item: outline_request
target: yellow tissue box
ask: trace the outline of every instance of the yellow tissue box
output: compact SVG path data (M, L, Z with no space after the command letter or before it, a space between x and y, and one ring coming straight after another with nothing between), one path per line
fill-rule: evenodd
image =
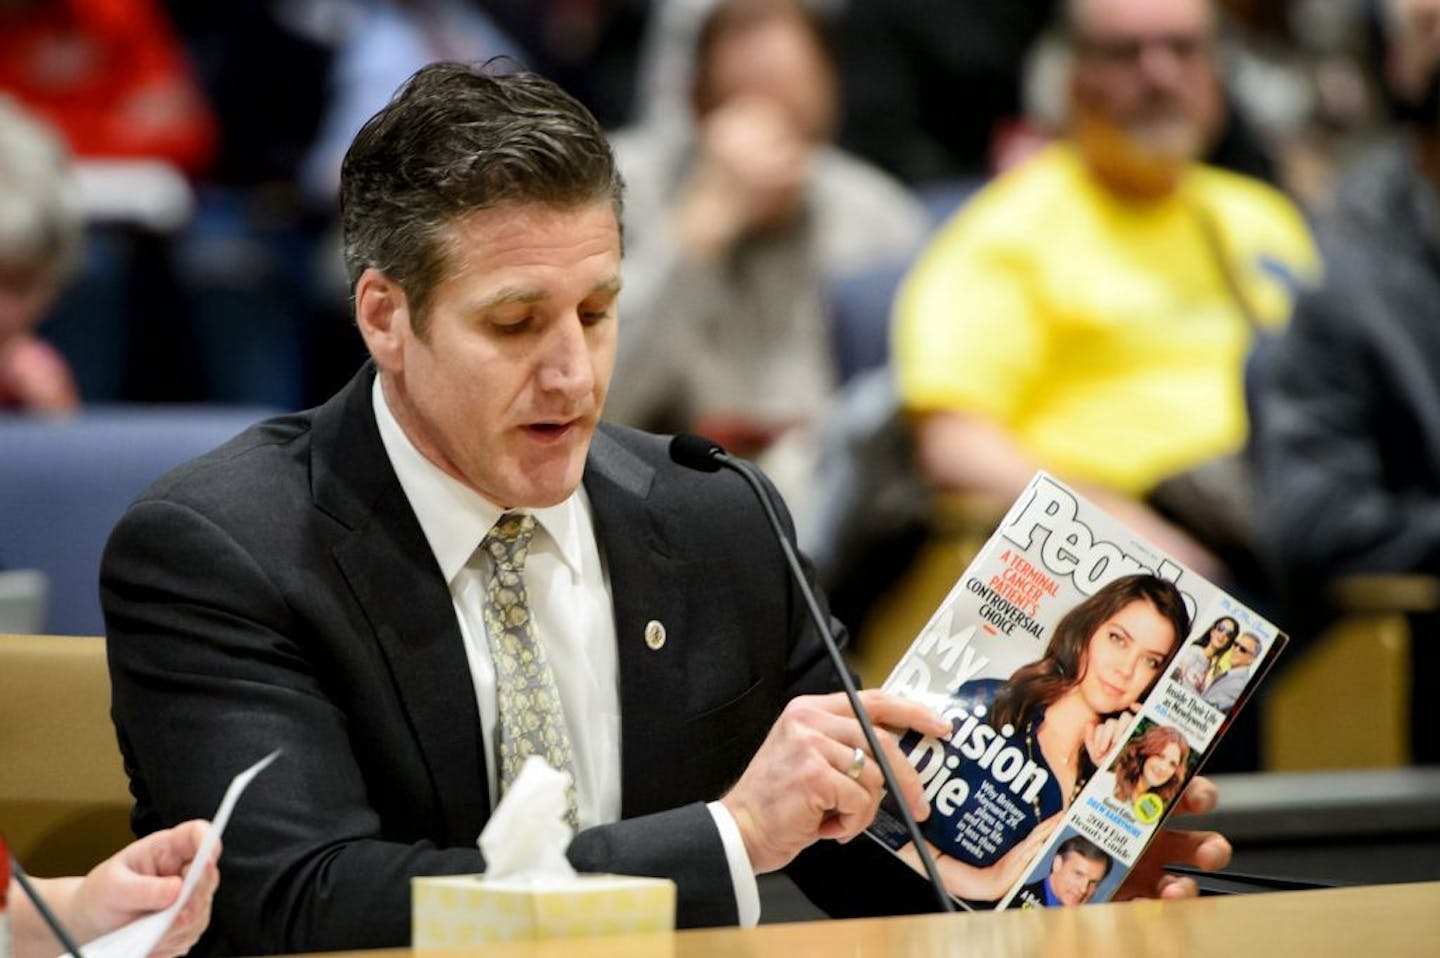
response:
M412 880L412 948L427 948L470 946L492 941L623 934L673 930L675 918L676 886L672 880L600 874L583 874L556 884L536 884L528 881L488 880L481 875L419 877Z

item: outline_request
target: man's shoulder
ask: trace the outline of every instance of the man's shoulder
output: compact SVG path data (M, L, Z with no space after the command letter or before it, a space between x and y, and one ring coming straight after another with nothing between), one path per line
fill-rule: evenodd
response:
M311 422L308 413L296 413L265 420L252 426L219 447L169 471L139 495L120 518L108 538L102 561L102 579L109 580L138 558L142 563L162 551L170 572L199 572L207 566L195 567L195 556L203 554L215 561L209 551L222 543L237 543L253 556L284 548L280 544L304 542L315 525L309 520L313 502L309 481L311 460L308 451Z
M1247 682L1249 675L1249 667L1236 667L1228 670L1216 677L1209 685L1202 694L1202 699L1213 704L1217 702L1233 702L1238 692Z
M1222 681L1226 681L1233 684L1242 684L1248 680L1252 667L1247 665L1245 666L1235 666L1227 670L1218 677L1215 681L1217 684Z
M1276 187L1257 178L1212 166L1201 165L1194 168L1191 182L1201 201L1223 221L1242 232L1248 229L1264 229L1289 235L1297 245L1310 246L1309 229L1302 211L1292 199Z
M135 504L164 500L198 509L207 506L242 519L257 507L275 515L308 506L315 495L329 489L331 504L338 509L354 498L364 502L373 498L376 475L394 475L373 466L384 455L371 408L372 367L366 366L344 387L319 407L264 419L217 448L168 472L138 497Z
M143 492L135 501L166 500L196 504L211 499L223 499L243 490L261 487L275 487L291 476L295 466L304 464L297 457L297 447L305 444L310 432L312 411L281 415L258 422L218 447L167 472Z
M879 210L894 216L907 218L924 229L928 218L923 204L912 190L885 170L858 156L833 145L825 145L816 151L814 170L816 186L824 200L837 206L858 203L864 212Z
M1045 893L1045 878L1023 886L1017 898L1021 903L1021 907L1045 907L1046 898Z
M825 270L840 273L907 260L921 248L930 230L930 218L924 205L912 190L880 168L837 147L826 145L816 152L811 189L815 218L813 230Z
M1011 246L1032 254L1047 247L1045 240L1068 222L1083 222L1091 218L1097 188L1089 179L1073 147L1062 141L1046 147L1030 158L984 185L942 227L939 242L976 247Z
M1409 277L1435 276L1432 244L1425 209L1435 194L1415 170L1402 142L1390 141L1374 147L1345 174L1337 190L1333 211L1318 220L1316 234L1325 261L1327 293L1338 289L1345 293L1363 290L1363 297L1396 292L1385 279L1396 274L1395 263L1420 265Z

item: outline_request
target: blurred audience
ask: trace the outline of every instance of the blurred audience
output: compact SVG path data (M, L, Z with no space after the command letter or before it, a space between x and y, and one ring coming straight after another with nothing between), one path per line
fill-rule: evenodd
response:
M696 51L689 86L692 117L681 139L664 123L643 125L615 136L618 160L627 182L627 283L622 302L622 336L607 417L653 429L700 431L744 456L758 456L785 492L798 493L808 479L810 429L832 395L838 381L826 297L827 285L850 273L906 260L919 248L928 225L922 207L898 182L830 145L838 104L834 66L823 23L811 9L794 0L725 0L711 9L690 41Z
M202 0L170 0L167 4L220 124L219 146L209 173L197 184L195 216L173 236L173 263L186 339L159 350L168 366L195 369L190 395L214 401L252 403L278 408L296 408L311 399L310 382L328 366L328 345L307 352L329 325L314 280L322 257L320 240L331 214L306 207L297 182L299 166L314 141L327 100L325 84L342 5L321 0L267 0L261 3L217 4ZM336 361L353 369L353 353L343 353Z
M528 67L549 77L586 105L607 130L632 121L638 76L636 66L653 7L674 5L674 0L476 0L494 20L529 53Z
M348 0L340 5L344 12L336 23L336 52L328 84L328 100L320 130L302 169L302 181L310 201L327 209L335 202L341 161L348 145L365 120L378 111L405 80L424 65L439 60L482 62L500 55L524 61L524 53L477 4L463 0Z
M944 228L903 285L895 307L895 360L902 398L915 417L918 467L936 487L1010 501L1039 466L1076 483L1104 507L1202 574L1224 578L1225 564L1249 564L1248 480L1237 454L1248 437L1242 374L1251 343L1287 318L1296 286L1314 272L1314 253L1300 212L1278 192L1257 180L1197 164L1224 113L1215 64L1215 12L1206 0L1074 0L1063 9L1061 39L1069 53L1067 137L984 189Z
M1064 5L1056 0L960 0L939 5L918 0L850 0L843 21L843 122L839 142L908 182L935 192L945 183L974 183L1010 168L1055 132L1051 123L1063 109L1064 94L1043 89L1051 73L1047 46L1039 41ZM1267 121L1276 116L1276 95L1311 94L1308 74L1277 85L1266 61L1251 53L1262 31L1248 29L1251 23L1273 26L1276 3L1226 0L1220 36L1225 60L1257 68L1225 73L1232 82L1244 81L1244 88L1228 91L1202 152L1206 162L1274 182L1277 178L1273 127L1255 122L1250 109L1255 106ZM954 109L955 90L963 90L965 109ZM1279 111L1288 118L1296 105L1280 102Z
M51 308L46 337L68 358L83 394L94 399L120 398L133 382L130 360L174 339L174 330L163 328L175 314L163 235L187 218L193 204L186 178L204 172L215 147L215 122L162 7L154 0L0 0L0 88L57 130L70 149L88 227L84 255L65 290ZM184 364L170 364L169 375Z
M1260 426L1266 528L1297 615L1322 614L1326 582L1347 573L1440 573L1440 0L1383 0L1387 83L1403 129L1352 170L1341 183L1334 214L1317 229L1327 275L1324 287L1300 299L1292 327L1276 347ZM1440 624L1434 614L1414 620L1412 724L1417 733L1430 727L1423 694L1440 674ZM1440 744L1429 734L1413 736L1416 761L1440 762Z
M74 186L69 177L66 149L46 126L20 109L10 98L0 94L0 410L21 410L46 413L69 413L79 408L80 397L68 365L58 352L34 333L77 259L82 243L83 225Z
M161 159L190 174L203 169L213 150L215 130L208 107L200 95L163 12L152 0L0 0L0 90L6 90L60 131L78 158Z
M842 22L842 85L844 112L840 143L913 185L956 178L980 178L991 172L993 145L998 132L1021 116L1021 80L1026 51L1040 37L1058 6L1057 0L946 0L849 0Z
M1375 122L1378 105L1366 73L1366 9L1371 0L1222 0L1224 19L1222 62L1227 86L1238 108L1265 148L1278 182L1310 209L1327 206L1337 167Z

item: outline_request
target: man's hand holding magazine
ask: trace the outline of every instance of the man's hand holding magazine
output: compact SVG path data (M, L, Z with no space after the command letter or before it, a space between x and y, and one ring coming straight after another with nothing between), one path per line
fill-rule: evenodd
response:
M1226 867L1231 860L1232 849L1228 840L1218 832L1162 829L1116 892L1113 900L1128 900L1138 898L1174 899L1196 897L1199 893L1198 885L1193 878L1166 873L1162 867L1168 863L1193 867L1206 871L1217 871ZM1205 776L1196 776L1183 794L1175 814L1203 814L1213 810L1218 804L1218 788Z
M1230 861L1230 845L1218 834L1165 830L1168 814L1204 812L1215 806L1215 786L1196 774L1265 670L1241 672L1240 695L1221 706L1179 679L1223 623L1254 636L1268 666L1286 639L1274 625L1050 476L1037 474L895 667L883 688L898 696L925 702L949 720L950 730L938 736L902 735L900 746L932 810L921 829L951 896L966 909L1061 906L1145 896L1171 898L1198 895L1194 879L1163 873L1166 862L1190 871L1220 869ZM912 868L919 855L887 798L867 833Z

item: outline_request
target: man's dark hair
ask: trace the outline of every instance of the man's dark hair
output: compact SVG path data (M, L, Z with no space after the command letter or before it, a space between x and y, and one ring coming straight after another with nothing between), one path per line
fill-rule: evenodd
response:
M1113 867L1113 862L1109 855L1085 837L1077 834L1070 837L1059 846L1052 861L1062 860L1071 853L1077 854L1090 861L1104 864L1103 879Z
M392 100L362 127L347 152L341 170L340 203L344 258L352 289L365 268L374 267L399 284L405 294L416 336L425 336L430 300L448 267L444 229L459 215L508 203L537 203L563 208L610 200L618 221L622 214L623 184L606 137L596 120L581 104L550 81L534 73L439 62L418 70L400 89Z

